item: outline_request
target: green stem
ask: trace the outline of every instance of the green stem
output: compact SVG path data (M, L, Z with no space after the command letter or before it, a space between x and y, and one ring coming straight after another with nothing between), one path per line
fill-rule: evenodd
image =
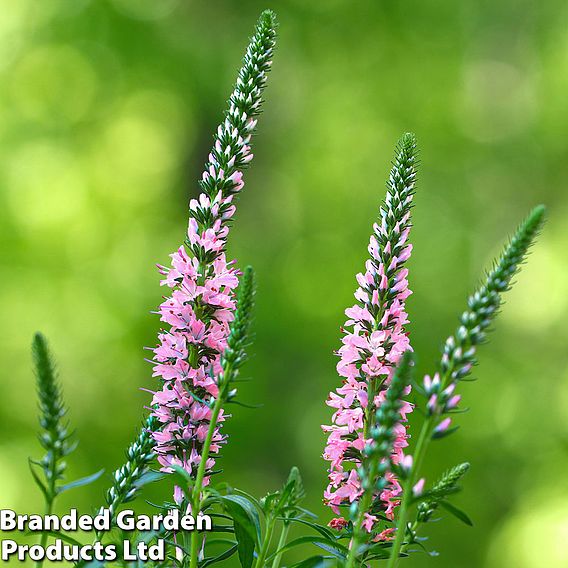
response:
M403 545L406 534L406 526L410 501L412 497L412 490L417 480L417 475L420 469L424 459L428 445L431 439L433 423L433 416L429 416L423 424L414 454L414 463L408 478L403 485L403 495L401 504L399 508L396 527L396 534L388 563L386 568L396 568Z
M228 366L224 373L223 381L224 385L220 387L219 394L214 404L207 434L204 444L195 482L192 492L192 498L191 502L192 510L192 515L195 516L199 513L201 506L201 494L203 487L203 482L206 472L206 466L209 456L211 444L215 430L217 426L217 421L225 396L225 385L230 384L228 378L233 370ZM198 562L198 553L200 542L200 534L194 529L191 536L190 568L197 568Z
M277 552L286 545L290 528L290 523L284 521L277 547ZM279 568L280 563L283 553L279 551L274 558L272 564L272 568Z
M346 568L352 568L355 564L358 549L362 540L362 524L364 520L364 514L367 512L371 505L373 493L373 488L368 488L364 493L359 502L358 507L356 520L353 524L353 535L349 552L346 564ZM373 420L375 408L373 402L376 395L382 385L382 381L379 385L376 378L372 378L369 384L368 395L368 402L365 410L363 430L363 437L366 441L370 435L370 430L373 425ZM376 473L374 471L369 473L371 480L375 478Z
M55 497L55 485L54 481L52 481L48 490L49 497L46 497L45 515L51 515L53 508L53 504ZM40 543L41 548L45 549L47 543L48 537L48 532L42 532ZM43 559L35 563L36 568L41 568L43 565Z
M354 568L356 561L358 548L361 544L362 527L365 511L366 513L371 504L372 491L366 491L363 495L359 503L357 517L353 525L353 535L346 563L346 568Z
M272 538L276 519L272 516L270 516L267 521L265 536L258 556L255 564L255 568L263 568L264 566Z

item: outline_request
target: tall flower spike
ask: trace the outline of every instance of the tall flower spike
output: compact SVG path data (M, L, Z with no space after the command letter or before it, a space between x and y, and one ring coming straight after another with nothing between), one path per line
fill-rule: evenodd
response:
M445 341L439 373L431 377L425 376L422 392L428 397L426 406L427 418L423 424L414 452L414 464L406 483L405 491L397 520L396 536L389 557L388 568L393 568L397 565L408 532L407 515L411 497L411 489L418 480L421 466L431 439L444 436L451 432L451 418L440 416L455 408L460 398L455 393L457 383L468 375L476 361L476 347L485 340L487 330L497 315L501 302L501 294L510 288L512 278L519 269L544 222L545 212L544 206L538 206L532 210L528 217L523 221L479 289L469 297L467 310L462 313L459 329Z
M455 394L457 383L468 375L476 362L476 347L485 341L487 330L497 315L502 301L502 294L510 288L511 280L519 269L544 221L545 209L542 205L534 208L525 220L520 225L501 255L495 262L493 269L488 273L484 284L468 298L468 307L460 317L460 324L455 333L446 340L440 365L440 373L431 378L426 376L424 382L424 390L428 398L427 411L432 415L440 415L452 410L460 400L460 396ZM445 418L434 431L434 435L443 435L450 424L450 418Z
M252 159L250 141L261 106L261 97L267 78L275 43L275 15L267 10L261 16L247 50L224 120L217 130L213 146L200 183L202 193L190 202L189 212L190 216L186 244L173 254L171 268L160 267L165 277L162 284L172 288L172 295L160 305L161 320L169 326L159 334L159 346L154 350L154 375L161 378L163 388L153 396L152 413L159 425L152 433L158 460L164 472L171 472L173 464L184 468L191 475L195 476L211 417L211 409L218 394L217 378L221 371L221 355L226 348L230 323L233 319L235 306L234 291L238 284L238 272L224 255L230 220L235 212L234 198L244 187L242 170ZM211 445L211 454L216 455L225 438L217 431ZM214 456L207 461L208 473L214 465ZM225 418L221 411L217 422L222 423Z
M413 135L406 133L399 142L387 187L386 198L380 209L380 220L374 225L369 247L370 258L366 263L366 272L356 275L359 286L355 294L357 303L346 311L348 319L339 354L338 373L344 380L342 386L328 396L327 404L336 410L332 417L333 425L321 427L329 434L323 458L330 462L328 486L324 494L324 500L338 515L341 508L359 500L364 491L357 470L361 464L361 453L366 445L372 443L370 432L374 428L376 412L385 399L385 394L396 366L410 346L404 327L407 322L405 300L411 293L408 288L406 263L413 246L407 242L411 227L410 212L416 178L416 143ZM400 485L395 475L389 472L389 485L373 495L372 509L391 519L401 491ZM407 443L406 429L402 423L413 407L405 402L400 409L401 422L397 426L392 459L395 464L401 461ZM364 524L368 532L377 532L376 522L372 520ZM332 526L343 526L346 521L342 518L332 520Z
M35 333L32 345L32 350L36 373L39 400L41 433L40 442L46 453L40 462L31 462L40 466L43 471L46 481L45 489L47 501L52 502L57 493L56 483L63 478L66 467L64 459L76 446L70 442L70 434L64 421L66 412L57 378L57 372L45 337L39 333Z

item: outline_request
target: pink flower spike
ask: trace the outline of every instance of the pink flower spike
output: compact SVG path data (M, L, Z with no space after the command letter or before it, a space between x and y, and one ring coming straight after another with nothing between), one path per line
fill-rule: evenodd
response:
M407 278L408 272L404 264L411 251L411 246L399 241L407 238L411 225L410 212L415 180L415 143L412 135L407 135L400 142L392 169L385 200L381 206L379 219L374 225L367 249L369 254L362 272L357 275L356 304L344 311L348 319L343 327L342 345L337 352L340 358L336 369L344 383L328 396L327 404L334 409L331 425L322 426L328 437L323 456L329 463L329 484L324 493L324 502L336 513L358 500L364 492L358 473L366 445L374 443L367 433L369 425L375 426L373 418L381 405L395 369L405 352L412 349L405 327L408 322L405 302L410 293ZM402 489L396 476L391 470L383 474L387 484L381 491L375 490L372 495L373 511L364 511L362 522L364 529L372 534L377 533L385 518L393 520ZM413 458L402 454L407 445L406 415L412 411L413 406L403 401L399 412L400 422L393 426L392 454L385 458L393 465L403 462L410 470ZM387 528L377 537L386 541L392 535ZM374 386L373 397L369 392L370 385Z
M225 250L229 229L228 222L235 212L234 197L244 186L242 165L253 158L249 144L258 113L275 42L274 22L270 16L259 21L248 49L223 121L218 127L215 140L200 181L201 194L190 201L186 244L171 255L171 268L159 266L163 284L171 289L171 296L164 299L159 309L161 320L169 326L158 337L159 342L154 351L154 376L160 377L161 388L153 394L151 414L159 421L159 428L151 432L156 456L164 472L171 473L173 464L181 467L194 477L203 458L205 470L203 486L207 485L225 437L221 433L221 427L227 415L221 409L216 423L211 424L212 410L219 395L218 379L222 370L221 357L226 348L231 324L235 316L235 294L240 274L233 260L227 261ZM181 504L187 496L180 487L175 487L175 502ZM210 432L212 437L208 455L204 458L204 442Z

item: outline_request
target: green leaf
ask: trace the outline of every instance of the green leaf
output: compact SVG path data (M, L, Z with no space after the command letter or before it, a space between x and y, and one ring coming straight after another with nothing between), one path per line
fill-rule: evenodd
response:
M466 513L461 510L450 503L446 501L440 501L440 505L457 518L464 523L469 526L473 526L473 523Z
M204 559L200 566L203 568L230 558L237 550L238 545L235 545L215 557L209 558Z
M296 509L297 512L305 515L313 519L317 519L317 515L310 511L302 507L297 506Z
M436 440L444 438L452 434L458 430L460 426L456 426L442 431L437 432L433 432L432 436L431 436L433 440Z
M246 531L257 546L259 545L261 538L260 520L255 505L247 498L242 495L227 495L221 497L221 500L234 522L240 524Z
M245 568L250 568L252 565L254 557L255 543L254 539L250 535L246 527L235 520L234 528L237 541L237 547L239 559L242 567Z
M381 542L371 543L363 547L362 547L365 554L365 558L369 560L372 559L386 559L390 557L390 551L392 547L392 542Z
M335 534L332 530L327 527L313 522L298 518L291 518L286 520L290 522L296 522L308 526L312 528L318 532L327 539L332 540L335 538Z
M153 471L147 471L137 480L132 485L138 489L139 489L148 484L156 482L161 480L165 478L165 474L159 472Z
M261 537L260 520L258 512L254 501L242 495L232 494L220 497L221 501L233 520L235 536L238 544L237 548L240 562L243 568L250 568L254 558L254 550L259 545Z
M208 548L217 545L222 544L226 544L233 545L237 544L234 540L228 539L216 538L218 539L207 539L206 543Z
M187 471L183 468L176 464L170 466L173 470L173 476L179 480L179 484L183 487L192 487L193 483L193 479Z
M234 528L233 526L225 525L216 525L214 524L211 531L209 532L221 532L232 533L234 532Z
M47 489L43 482L39 477L34 469L34 465L40 465L29 457L28 463L31 474L35 482L42 492L46 499L49 499Z
M313 544L319 548L323 549L323 550L332 554L341 560L345 560L347 555L347 551L346 553L339 552L335 546L327 542L318 542L314 541Z
M89 476L84 477L74 481L61 486L57 488L57 493L59 494L71 489L84 486L94 482L100 478L104 474L104 469L103 469Z
M252 495L240 489L234 488L229 494L239 495L243 496L251 502L256 508L259 512L262 512L262 508L260 502Z
M308 558L302 561L291 566L290 568L323 568L329 566L331 558L324 556L320 555L316 555Z
M342 545L338 543L335 539L331 539L323 537L313 536L307 536L294 539L273 553L269 558L271 558L278 554L296 547L307 544L312 544L321 548L333 554L339 558L344 559L348 553L348 549Z

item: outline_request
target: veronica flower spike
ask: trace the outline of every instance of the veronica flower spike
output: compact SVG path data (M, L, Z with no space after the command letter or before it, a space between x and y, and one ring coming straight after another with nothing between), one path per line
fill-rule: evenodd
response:
M476 362L476 354L477 346L485 341L487 331L498 313L502 300L502 294L510 288L512 279L519 269L544 222L545 207L537 206L521 224L486 277L484 284L468 298L468 307L460 317L460 323L455 333L446 339L438 371L433 378L426 376L421 389L426 401L425 406L426 419L424 422L414 450L414 460L411 472L405 484L401 506L398 513L396 536L391 552L388 568L395 568L406 541L408 511L412 497L412 487L418 482L422 463L431 440L446 436L455 429L451 427L451 419L447 414L452 412L460 402L459 395L455 394L457 386L471 371Z
M227 260L225 250L230 221L235 214L235 198L243 187L243 168L252 161L251 138L257 122L275 44L275 15L267 10L261 15L248 47L233 91L229 99L229 107L214 137L214 144L200 182L201 194L190 202L187 238L184 246L171 255L171 268L159 267L164 277L162 284L171 289L171 295L160 305L159 314L166 327L159 335L159 344L153 351L154 376L161 379L161 388L152 398L152 414L158 425L151 433L154 443L154 450L163 472L170 473L177 467L183 468L188 475L195 479L208 433L214 404L219 393L218 378L221 372L221 356L227 346L227 340L235 309L235 293L239 274L232 261ZM219 429L226 415L220 408L209 444L206 472L201 484L207 485L219 450L225 439ZM187 496L178 488L175 495L178 504Z
M396 366L410 346L405 327L407 320L405 301L411 292L408 288L406 262L410 256L412 247L408 240L411 227L410 214L416 179L416 143L413 135L406 133L399 142L387 186L386 198L380 209L380 218L374 226L368 249L370 256L365 265L365 272L357 275L359 286L355 294L357 303L346 311L347 319L337 370L344 384L328 396L327 405L335 409L331 426L321 427L329 434L323 458L329 462L329 484L324 494L324 500L336 514L342 515L342 510L358 503L364 492L358 471L366 445L374 443L371 434L376 424L377 409L382 405ZM395 508L400 500L401 486L395 475L389 471L387 484L371 496L368 511L360 511L364 516L364 528L372 538L386 538L385 529L390 526L381 526L380 517L393 520ZM406 429L403 423L413 407L405 401L399 407L400 421L396 424L392 461L398 464L403 458L403 449L408 445ZM345 527L349 522L341 516L331 521L330 526L337 528Z

